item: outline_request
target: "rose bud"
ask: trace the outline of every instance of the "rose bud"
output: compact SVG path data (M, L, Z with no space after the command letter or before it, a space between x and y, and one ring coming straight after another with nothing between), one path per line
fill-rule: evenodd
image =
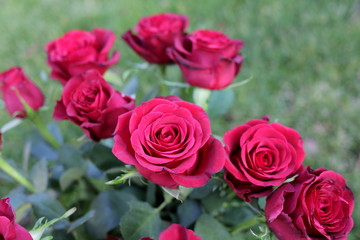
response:
M348 234L351 230L354 224L351 216L354 208L354 199L352 191L348 188L343 177L338 173L321 168L312 171L308 166L299 175L293 182L286 183L278 188L267 198L265 208L265 214L269 227L280 240L297 239L309 239L313 240L332 239L346 240Z
M65 86L62 93L61 99L57 101L53 116L55 120L69 120L80 126L84 133L90 138L95 141L111 137L116 127L118 116L127 112L135 107L135 100L130 97L124 95L120 92L113 89L111 85L107 83L97 70L90 70L82 74L71 78Z
M96 28L91 32L80 30L71 30L61 37L50 42L45 46L45 50L48 56L47 59L48 66L52 69L51 76L52 77L58 80L64 85L71 77L82 73L90 69L96 69L102 74L110 67L118 62L120 55L118 51L115 51L110 59L108 57L109 52L113 45L116 39L115 34L109 30L105 29Z
M170 188L175 188L180 185L187 187L199 187L204 185L210 180L211 174L218 172L223 169L225 158L225 153L220 141L211 136L210 121L204 110L200 107L174 96L164 98L160 97L155 98L136 107L134 111L123 114L118 119L118 123L115 131L113 153L118 159L127 164L135 165L136 169L146 178L155 183Z
M167 55L166 48L173 46L174 40L176 38L183 35L185 30L189 23L188 19L186 16L170 13L163 13L157 15L141 18L135 28L137 35L133 34L131 30L128 30L122 37L125 42L141 57L150 63L163 64L172 63L172 60Z
M218 89L222 89L230 85L239 72L243 60L242 56L238 53L243 46L243 42L239 40L229 38L221 32L210 30L198 30L193 33L176 39L173 47L168 50L169 57L176 63L178 64L182 72L184 78L186 82L193 86L214 90Z
M229 185L241 199L249 202L251 197L261 197L266 196L272 191L272 187L282 184L286 179L295 175L297 171L301 168L305 155L300 134L295 130L277 123L268 124L268 120L252 120L229 131L224 134L225 149L228 157L225 164L225 179Z
M172 224L166 229L160 233L159 238L158 240L186 240L201 240L203 239L196 235L195 235L193 231L185 228L184 226L177 224ZM142 238L139 240L155 240L149 237L144 237L146 238Z
M5 240L31 240L33 239L27 230L17 223L15 221L15 214L10 203L10 199L8 198L4 198L6 199L0 199L0 239Z
M42 92L29 78L23 71L21 67L12 67L4 72L0 73L0 88L5 106L9 114L14 117L21 118L26 118L26 111L22 101L26 102L26 104L36 111L43 106L44 102L44 96Z

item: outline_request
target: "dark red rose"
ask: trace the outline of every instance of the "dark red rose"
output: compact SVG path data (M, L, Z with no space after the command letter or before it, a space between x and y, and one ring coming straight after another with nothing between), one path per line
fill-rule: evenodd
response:
M160 233L159 238L158 240L201 240L203 239L196 235L195 235L193 231L185 228L184 226L177 224L172 224L166 229ZM146 237L144 238L139 239L141 240L153 240L152 238Z
M183 35L185 30L189 23L188 19L186 16L170 13L165 13L142 18L138 23L135 28L137 35L133 34L131 30L127 31L122 37L129 46L142 58L151 63L164 64L170 63L173 61L167 56L166 49L169 47L173 46L174 40L176 38Z
M10 199L8 198L4 198L6 199L0 199L0 239L5 240L31 240L33 239L27 230L17 223L15 221L15 214L10 203Z
M143 176L157 184L170 188L175 188L180 185L187 187L199 187L205 185L208 181L213 173L219 172L223 168L225 159L225 154L221 142L211 136L210 121L204 110L197 105L184 101L177 97L173 96L165 98L159 97L142 104L133 111L119 116L118 123L115 132L113 152L116 157L125 163L134 165Z
M301 167L305 154L303 150L301 137L299 133L295 130L277 123L268 124L268 120L252 120L229 131L224 134L225 149L228 156L225 166L225 178L231 188L235 191L238 196L246 201L250 201L250 197L262 197L268 195L271 191L273 186L280 185L288 178L294 175Z
M243 46L243 42L239 40L229 38L221 32L210 30L197 30L192 34L177 38L173 47L168 50L169 57L178 64L182 72L184 78L186 82L193 86L209 89L221 89L227 87L234 79L239 72L243 60L242 56L238 53Z
M48 65L52 68L51 76L60 81L64 86L71 77L82 73L90 69L96 69L102 74L111 66L117 63L120 57L119 51L115 51L110 59L108 57L109 52L113 45L116 39L115 34L109 30L105 29L96 28L91 32L80 30L71 30L61 37L50 42L44 47L48 56L47 61Z
M10 115L14 117L22 118L26 117L26 113L25 108L21 101L21 97L33 110L37 111L44 103L44 96L41 90L28 78L20 67L12 67L4 72L0 74L0 90L7 110Z
M69 120L80 126L86 135L94 141L98 141L101 139L110 138L116 127L118 116L127 112L135 107L135 100L129 97L124 95L120 92L113 89L111 85L107 83L97 70L90 70L82 74L71 78L65 86L62 93L61 99L57 101L57 102L53 116L55 120Z
M343 177L338 173L321 168L312 171L309 167L306 167L293 182L287 183L281 186L272 193L267 199L265 209L265 214L269 227L280 240L296 239L313 240L326 240L338 239L342 240L346 239L354 224L351 216L354 208L354 199L352 191L348 188Z

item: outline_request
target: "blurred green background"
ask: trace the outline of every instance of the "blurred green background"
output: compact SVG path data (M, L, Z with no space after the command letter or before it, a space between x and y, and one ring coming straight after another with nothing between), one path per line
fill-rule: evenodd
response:
M236 126L252 119L268 114L271 121L276 121L298 130L303 138L307 157L305 163L315 168L322 166L343 174L357 199L360 195L360 125L360 1L350 0L281 0L277 1L263 0L205 0L201 1L187 0L76 0L28 0L24 1L8 0L0 0L0 73L13 65L22 66L33 81L37 83L46 94L48 109L43 112L45 122L50 122L55 100L59 98L62 88L59 83L45 77L50 72L46 64L46 58L43 48L46 43L72 29L81 29L90 30L96 26L113 30L118 37L128 29L134 26L141 17L162 12L173 12L187 15L190 19L189 31L206 28L222 31L230 37L243 40L246 44L242 51L245 60L237 81L253 77L250 83L236 89L236 102L225 119L213 122L214 133L219 135ZM24 136L32 130L31 124L25 123L4 135L4 155L21 163ZM121 51L121 61L112 69L116 72L120 72L129 67L129 63L143 61L118 38L114 48ZM74 125L62 121L59 126L72 137L79 137L83 133ZM0 126L11 120L0 103ZM360 239L360 225L355 226L349 239ZM360 207L356 204L354 212L355 224L360 223ZM153 80L145 77L140 87L149 88ZM0 183L0 194L5 194L13 186L5 186Z

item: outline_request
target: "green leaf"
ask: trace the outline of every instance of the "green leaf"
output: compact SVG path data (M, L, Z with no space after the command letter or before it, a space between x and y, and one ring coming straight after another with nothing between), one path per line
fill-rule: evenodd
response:
M132 76L134 77L131 77L125 86L122 90L123 93L127 95L131 96L135 95L138 89L139 85L139 81L137 77L136 76Z
M76 210L76 208L72 208L64 213L62 216L54 219L49 222L46 221L45 218L41 218L36 222L34 228L30 231L31 237L32 235L33 240L40 240L45 230L59 221L63 219L65 219L72 215Z
M233 103L235 96L233 90L229 89L223 89L225 90L212 91L209 100L208 108L207 111L209 115L210 119L215 119L225 114L229 110Z
M66 211L65 209L60 202L53 198L48 194L44 193L37 193L39 194L34 194L28 197L30 203L31 202L36 216L40 217L44 216L48 219L53 219L58 218L58 217L63 215ZM68 221L64 220L59 222L53 227L60 229L63 228L67 225Z
M206 185L201 187L195 188L193 190L190 194L189 197L193 199L201 199L205 198L216 188L217 188L220 183L217 180L211 179Z
M108 185L111 185L122 184L126 182L131 180L131 178L137 177L141 177L142 175L135 169L133 169L119 176L118 176L114 179L105 183Z
M83 168L85 165L85 161L83 160L81 152L77 149L69 145L65 144L64 146L63 144L59 150L59 160L67 169L72 168Z
M85 172L84 169L78 168L70 168L60 177L60 181L59 181L61 189L64 191L74 182L77 180L81 179L84 175Z
M31 182L32 182L34 187L35 187L35 192L38 193L43 192L47 189L48 181L48 174L47 161L43 159L43 160L38 161L33 167L30 174Z
M70 224L67 232L69 233L76 229L77 228L82 225L90 219L94 217L95 215L95 210L91 210L83 216L77 219Z
M201 215L197 222L195 226L195 234L199 236L204 240L231 240L231 236L225 227L214 218L210 215L206 214L202 214L204 215Z
M31 155L38 159L54 160L58 159L58 154L41 136L37 131L34 131L27 139L27 141L31 142Z
M179 188L174 189L163 187L162 188L166 193L180 201L184 201L191 192L192 192L193 188L188 188L181 186L177 187Z
M220 221L227 225L234 226L238 225L243 222L253 218L253 217L257 216L257 213L252 210L252 209L245 205L243 205L239 207L229 207L225 209L225 211L222 215Z
M179 218L179 223L184 226L187 227L188 227L192 224L198 219L202 212L201 209L201 205L196 201L191 199L187 199L184 203L180 204L178 208L177 209L177 214Z
M94 217L89 220L86 224L88 230L92 236L97 239L101 239L105 238L107 232L119 225L121 219L123 215L129 208L129 203L138 200L134 196L124 191L118 191L112 190L100 193L93 201L91 205L91 209L95 211Z
M143 237L157 237L160 232L161 228L161 221L158 210L151 207L148 203L142 202L132 202L130 210L125 213L123 217L120 225L120 229L124 239L129 240L138 240Z

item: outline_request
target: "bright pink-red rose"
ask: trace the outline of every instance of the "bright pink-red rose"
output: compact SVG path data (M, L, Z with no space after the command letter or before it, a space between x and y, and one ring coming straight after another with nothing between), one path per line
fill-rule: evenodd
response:
M19 224L15 222L15 214L10 203L10 199L8 198L4 198L6 199L0 199L0 239L3 240L32 240L32 238L28 231L20 225Z
M50 42L44 47L48 56L47 61L48 65L52 68L51 76L60 81L64 86L71 77L82 73L90 69L96 69L102 74L111 66L117 63L120 57L119 51L115 51L110 59L108 57L109 52L113 45L116 39L115 34L109 30L105 29L96 28L91 32L80 30L71 30L61 37Z
M354 208L354 199L352 191L348 188L344 179L341 175L335 172L320 168L316 170L312 170L308 167L302 171L296 179L292 182L284 184L274 191L267 199L265 209L265 214L269 227L280 240L296 239L307 240L331 240L335 239L344 240L346 239L354 224L351 216Z
M225 178L229 185L236 193L241 198L249 202L251 197L262 197L268 195L271 191L273 186L280 185L288 178L294 175L301 167L305 154L303 150L301 137L299 133L295 130L277 123L268 124L268 120L257 120L250 121L227 132L224 135L225 148L228 158L225 164Z
M163 13L160 14L142 18L138 23L135 28L137 35L133 34L131 30L127 31L122 37L129 46L142 58L151 63L164 64L171 63L172 61L167 55L166 48L173 46L174 40L176 38L183 35L185 30L189 23L188 19L186 16L170 13Z
M20 99L22 98L32 109L36 111L43 106L44 102L44 96L41 90L28 78L20 67L12 67L4 72L0 73L0 88L5 106L9 114L14 117L22 118L26 117L26 112L23 104Z
M162 97L155 98L136 107L134 111L124 114L119 117L114 139L115 143L113 149L114 155L120 160L127 164L135 165L138 171L146 178L157 184L170 188L175 188L180 185L187 187L199 187L205 185L208 181L213 173L219 172L223 168L224 164L225 154L221 142L211 136L210 121L205 111L200 107L194 104L184 101L179 98L174 96L164 98Z
M243 42L239 40L229 38L221 32L210 30L197 30L192 34L177 38L173 47L168 50L168 53L171 59L178 64L182 72L184 78L186 82L193 86L209 89L221 89L226 87L231 84L239 72L243 59L241 55L237 52L243 47Z
M185 228L184 226L177 224L172 224L166 229L160 233L159 238L158 240L201 240L203 239L196 235L195 235L193 231ZM152 238L146 237L144 238L139 239L141 240L153 240Z
M62 93L61 99L57 101L57 102L53 116L55 120L69 120L80 126L81 128L88 137L95 141L99 141L101 139L110 138L116 127L118 116L132 110L135 106L135 100L113 89L111 85L107 83L97 70L90 70L86 72L71 78L65 86Z

